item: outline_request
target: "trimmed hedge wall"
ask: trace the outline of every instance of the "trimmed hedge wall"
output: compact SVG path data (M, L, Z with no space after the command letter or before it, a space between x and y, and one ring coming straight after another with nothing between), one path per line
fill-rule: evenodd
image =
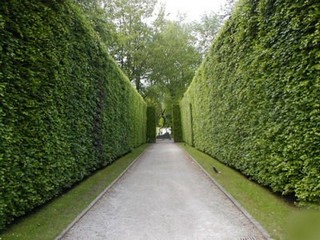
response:
M157 124L156 117L156 111L155 107L151 106L148 106L147 109L147 142L150 143L155 143L156 141L156 122Z
M107 49L101 42L79 9L69 1L10 0L0 3L0 157L0 230L15 218L46 202L99 168L110 163L133 148L145 142L146 138L146 104L108 54Z
M264 0L245 0L240 2L232 17L224 25L181 102L183 132L184 140L188 143L235 168L262 184L270 187L275 191L284 194L295 194L300 202L320 203L320 74L320 5L318 1Z
M181 119L180 106L178 105L173 105L172 115L173 117L173 130L174 142L181 142L183 141L182 132Z

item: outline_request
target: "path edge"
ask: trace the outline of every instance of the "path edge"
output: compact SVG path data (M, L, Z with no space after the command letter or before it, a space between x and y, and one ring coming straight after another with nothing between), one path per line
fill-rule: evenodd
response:
M69 225L54 239L57 240L62 240L63 238L77 222L79 222L81 219L101 198L115 185L128 171L142 156L150 146L147 147L147 148L143 150L143 152L138 155L133 161L117 178L108 186L89 204L87 208L85 208Z
M183 150L186 156L191 160L197 164L198 166L207 176L227 197L244 215L258 230L266 240L273 240L273 239L270 235L265 229L249 212L230 194L210 175L198 162L198 161L193 158L184 148L177 144L178 147Z

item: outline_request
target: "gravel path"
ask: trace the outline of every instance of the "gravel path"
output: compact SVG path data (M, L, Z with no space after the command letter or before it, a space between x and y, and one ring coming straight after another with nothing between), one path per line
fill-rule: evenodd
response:
M205 239L228 240L256 240L265 239L256 226L232 202L182 149L172 142L162 141L150 146L128 171L96 202L91 209L68 229L61 239L67 240L71 239L84 240L90 239L139 240L201 240Z

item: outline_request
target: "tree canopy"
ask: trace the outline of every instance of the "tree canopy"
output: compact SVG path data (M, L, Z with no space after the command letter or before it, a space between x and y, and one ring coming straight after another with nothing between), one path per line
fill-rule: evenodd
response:
M107 46L110 53L129 78L132 83L144 98L149 105L155 106L159 115L165 107L169 113L172 104L178 102L189 85L195 73L201 62L203 57L210 47L215 35L226 17L226 11L221 14L213 13L203 15L200 21L189 23L185 21L184 16L182 16L177 20L168 20L164 4L160 6L157 0L115 0L111 1L103 0L76 0L82 7L87 14L94 28ZM232 0L230 0L228 6L232 6Z

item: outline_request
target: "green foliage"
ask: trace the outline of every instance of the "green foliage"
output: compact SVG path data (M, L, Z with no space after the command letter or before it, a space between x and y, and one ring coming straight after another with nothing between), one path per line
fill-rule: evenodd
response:
M156 127L157 121L155 107L151 106L148 106L147 109L147 142L151 143L155 143L156 141Z
M177 142L181 142L183 141L182 132L181 121L180 106L178 105L173 105L172 115L173 117L173 131L174 141Z
M192 28L189 26L180 22L170 21L165 21L161 27L160 31L154 35L153 40L149 49L150 53L148 54L150 57L147 63L150 69L148 79L151 85L161 86L164 97L163 102L169 102L171 107L173 103L177 103L182 97L187 87L191 81L195 71L201 62L201 56L195 45L195 40L192 34Z
M152 37L152 27L147 22L152 22L150 18L152 17L156 4L156 0L117 0L109 1L102 0L106 15L115 27L115 40L109 47L111 54L119 64L124 72L128 75L130 80L135 84L137 90L141 92L143 85L143 81L146 77L147 72L146 65L149 59L146 48Z
M181 102L182 123L184 140L223 162L239 170L261 184L271 187L275 191L284 194L295 194L300 202L320 203L320 169L319 165L320 147L320 134L319 130L320 110L319 46L320 40L320 4L311 1L263 0L259 1L245 0L238 4L237 9L221 30L212 47Z
M17 217L51 199L98 168L110 163L133 148L145 142L146 105L139 94L134 90L129 81L109 56L105 47L80 10L70 1L62 1L54 0L49 2L9 0L0 4L0 95L1 99L0 106L0 229Z
M181 102L180 107L181 122L182 132L183 141L184 141L190 145L190 146L194 146L193 139L193 130L192 111L192 106L190 102L192 101L191 98L187 97L184 97Z
M205 14L201 16L201 20L198 22L194 22L193 25L193 29L195 38L197 39L196 44L197 49L200 54L204 57L207 53L208 52L215 37L222 24L222 21L221 16L214 12L210 12L212 13L205 13Z

